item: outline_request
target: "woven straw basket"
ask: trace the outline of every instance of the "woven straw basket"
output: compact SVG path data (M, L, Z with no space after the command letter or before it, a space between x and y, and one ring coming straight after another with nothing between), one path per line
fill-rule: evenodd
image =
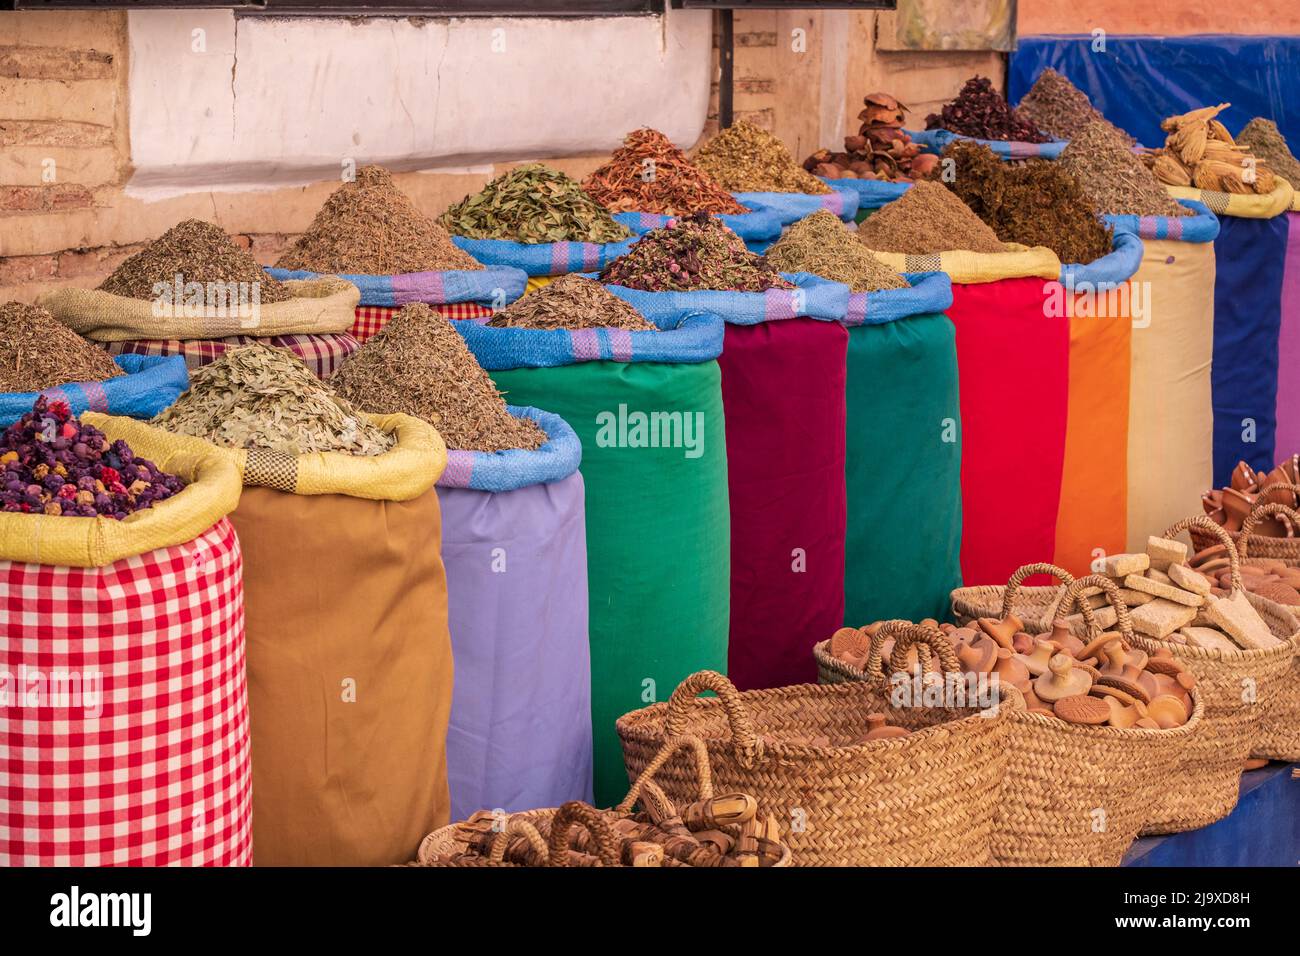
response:
M1259 504L1243 523L1241 531L1228 533L1238 548L1242 562L1247 559L1247 548L1242 545L1248 537L1251 556L1257 558L1272 558L1282 560L1293 566L1300 566L1300 537L1286 538L1251 534L1261 518L1271 514L1281 514L1285 512L1274 509L1267 510L1267 504ZM1194 547L1199 551L1218 543L1220 539L1215 534L1200 528L1192 528L1190 532ZM1300 493L1300 485L1287 483L1275 483L1262 487L1257 496L1258 501L1265 503L1270 492L1284 490ZM1300 522L1300 516L1295 516L1293 520ZM1290 512L1289 518L1296 513Z
M463 822L446 826L429 833L420 844L415 861L408 866L451 867L516 867L522 865L506 859L506 849L512 838L522 837L531 847L531 863L560 866L571 865L570 832L576 827L584 827L589 835L585 845L586 853L596 858L601 866L623 866L619 836L611 828L608 816L581 802L572 801L559 808L539 809L510 814L493 837L487 857L463 856L450 863L441 860L446 854L464 849L474 829ZM693 773L690 801L711 801L714 791L708 753L702 741L690 734L668 739L613 812L619 817L631 816L638 802L648 809L650 816L658 821L676 817L678 810L653 780L666 762L681 750L689 751ZM789 867L792 855L788 846L764 846L764 866ZM692 864L665 857L663 866L688 866Z
M1228 651L1200 648L1136 635L1136 645L1150 652L1164 647L1196 676L1205 704L1203 730L1184 745L1178 767L1161 788L1151 808L1144 834L1180 832L1205 826L1228 815L1237 803L1243 762L1259 747L1261 723L1278 697L1291 672L1299 638L1295 619L1282 606L1247 592L1246 596L1275 636L1286 642L1267 649ZM1206 516L1199 515L1177 522L1162 535L1168 539L1192 527L1206 532L1227 546L1233 591L1242 590L1238 552L1228 533Z
M1019 708L1012 710L1005 781L994 822L991 844L994 863L1005 866L1117 866L1146 820L1147 808L1177 762L1181 746L1199 733L1204 708L1199 695L1193 692L1194 710L1187 724L1168 730L1079 725ZM1088 587L1101 587L1118 614L1118 630L1130 644L1134 641L1128 613L1115 585L1107 577L1091 576L1070 582L1063 603L1067 612L1076 601L1087 608L1080 595ZM827 641L814 648L822 681L866 679L866 674L829 656ZM1032 565L1033 573L1052 573L1069 580L1069 573L1049 565ZM1089 627L1085 641L1102 632L1085 609Z
M636 775L648 764L666 737L689 732L705 739L718 785L754 795L762 812L773 814L783 827L797 866L912 865L978 866L991 863L989 840L1005 764L1009 710L1024 703L1013 694L991 708L894 706L888 682L796 686L741 693L719 673L702 670L683 681L668 701L626 714L617 723L629 772ZM953 650L939 632L897 621L893 664L901 671L912 644L928 645L951 670L959 669ZM877 712L914 732L907 736L831 747L781 742L783 737L857 738L867 730L867 714ZM670 798L679 799L689 785L689 767L678 758L666 764L659 777ZM878 668L880 643L873 639L872 654ZM715 691L717 698L696 699L703 690Z
M1006 585L986 585L957 588L951 592L952 616L959 625L968 625L983 617L1004 618L1009 614L1015 614L1021 621L1026 632L1036 634L1050 631L1059 606L1067 588L1075 579L1071 574L1051 564L1036 563L1023 566L1014 573ZM1021 582L1037 574L1049 574L1060 578L1061 585L1024 587Z

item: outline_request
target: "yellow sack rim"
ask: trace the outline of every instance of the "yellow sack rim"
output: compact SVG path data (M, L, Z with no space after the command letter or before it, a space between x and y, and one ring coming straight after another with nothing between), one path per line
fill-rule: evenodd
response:
M1274 190L1267 194L1237 194L1164 184L1166 191L1175 199L1189 199L1204 203L1217 215L1228 215L1240 218L1254 218L1265 219L1272 218L1298 208L1295 190L1289 182L1277 176L1277 183Z
M124 439L137 455L186 480L188 485L176 495L122 519L70 517L0 512L0 558L17 562L79 568L103 567L122 559L193 541L236 508L243 487L233 462L208 442L159 429L129 418L86 412L79 419L105 433L110 441Z
M1030 247L1016 243L1005 243L1006 251L1002 253L980 253L963 250L955 250L925 254L908 254L870 249L873 255L897 272L924 272L935 271L947 273L953 282L965 284L980 284L1011 278L1037 277L1047 280L1060 280L1062 265L1058 256L1048 247Z
M64 288L53 290L37 297L36 304L48 310L58 321L95 342L110 342L146 339L212 339L240 335L336 334L350 331L355 321L355 310L361 299L360 290L352 283L337 276L323 276L311 279L282 280L294 297L283 302L260 304L260 321L254 326L243 326L238 314L208 317L176 315L173 306L160 306L156 316L152 300L135 299L94 289ZM303 307L311 302L319 306L309 314L303 313Z
M323 452L294 456L272 451L211 447L230 456L245 486L264 487L302 496L336 494L371 500L405 501L416 498L428 491L442 475L447 463L447 451L444 440L433 426L417 418L402 414L378 415L362 412L361 416L386 434L395 434L398 443L390 450L377 456L355 456L337 452Z

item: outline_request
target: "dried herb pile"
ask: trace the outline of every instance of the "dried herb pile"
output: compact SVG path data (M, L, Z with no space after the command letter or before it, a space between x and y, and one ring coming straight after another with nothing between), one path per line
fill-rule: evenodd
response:
M742 119L719 133L699 148L695 155L696 164L727 190L735 192L793 192L811 194L829 194L832 189L799 165L782 142L774 135Z
M762 257L749 252L740 238L719 220L703 212L675 221L640 238L627 253L610 263L600 277L602 282L647 291L759 291L795 288Z
M227 350L216 361L190 372L190 389L152 422L170 431L202 438L224 447L268 450L294 456L320 452L340 452L357 456L374 456L388 451L395 443L394 437L381 431L359 415L357 409L339 396L287 350L256 344Z
M1050 138L1027 119L1013 111L1001 93L994 89L991 80L985 77L976 76L966 81L956 98L942 107L939 113L928 115L926 122L926 129L945 129L962 135L984 139L1038 143L1047 142Z
M834 281L845 283L855 292L870 292L884 289L907 288L908 282L870 253L865 245L855 237L833 213L822 209L793 224L785 235L767 250L765 257L769 264L783 272L807 272Z
M546 434L535 422L511 416L497 388L450 323L427 304L411 304L402 309L380 332L368 340L328 381L340 397L368 411L387 414L402 413L423 419L438 428L449 448L488 452L518 448L534 450L547 442Z
M643 128L627 134L622 147L614 151L609 162L596 169L582 184L588 194L613 212L636 211L667 215L681 215L704 211L721 214L739 214L749 211L692 161L658 130Z
M162 471L151 461L138 457L124 440L109 442L103 432L72 417L69 405L39 396L30 411L8 427L0 438L0 511L75 517L103 517L120 520L170 497L186 487L183 479Z
M830 179L844 178L907 182L927 174L937 165L938 157L931 153L922 153L920 148L902 128L907 107L891 95L877 92L864 97L865 108L858 114L862 122L858 134L844 137L844 152L833 152L826 149L818 150L804 160L803 167L816 175Z
M39 391L68 383L102 381L123 374L107 352L81 337L59 322L45 309L17 302L10 302L0 307L0 392L24 392Z
M1225 103L1166 118L1160 125L1167 134L1165 147L1146 156L1158 180L1175 186L1194 186L1199 189L1236 194L1268 194L1277 186L1275 174L1261 157L1254 156L1248 146L1237 144L1217 115L1231 104Z
M1176 202L1152 173L1132 151L1123 135L1110 124L1093 122L1079 131L1059 157L1058 164L1073 176L1086 194L1103 213L1145 216L1180 216L1190 214L1190 210Z
M453 244L447 230L418 210L410 198L397 187L389 170L375 164L357 169L355 181L343 184L331 194L306 230L276 263L280 268L318 272L381 275L427 271L480 270L483 266Z
M511 327L535 329L575 329L604 327L635 331L657 331L657 327L629 304L603 287L600 283L571 272L527 295L494 315L486 324L491 327Z
M1292 153L1285 138L1274 122L1262 117L1256 117L1251 120L1237 136L1235 142L1239 145L1248 147L1253 154L1268 164L1276 174L1287 180L1292 186L1300 189L1300 162Z
M139 252L126 259L98 288L102 291L125 297L146 300L155 299L154 285L158 282L173 286L179 274L183 283L258 283L261 304L285 301L293 297L287 286L265 273L249 252L236 246L219 226L190 218L177 224Z
M1097 208L1071 174L1054 161L1032 160L1019 164L1002 163L987 146L969 141L952 142L943 155L955 161L953 181L946 184L978 217L988 224L1002 241L1051 248L1064 263L1088 264L1111 251L1113 231L1102 223Z
M1102 123L1114 130L1130 147L1134 142L1133 138L1106 120L1102 114L1093 107L1087 95L1079 89L1066 77L1049 66L1038 77L1033 85L1015 108L1015 113L1041 130L1059 139L1072 140L1093 123Z
M935 182L921 181L912 186L898 199L887 204L858 225L858 238L868 249L909 254L923 254L955 250L962 250L980 253L999 253L1007 250L993 230L947 188Z
M437 220L453 234L475 239L509 240L521 243L584 242L600 244L618 242L631 237L631 231L613 219L608 210L584 191L578 182L563 173L540 164L527 164L495 178L480 191L451 206Z

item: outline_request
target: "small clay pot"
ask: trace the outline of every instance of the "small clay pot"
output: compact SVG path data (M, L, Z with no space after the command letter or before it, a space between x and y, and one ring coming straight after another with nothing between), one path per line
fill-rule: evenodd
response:
M865 741L871 741L909 736L910 732L906 728L888 724L886 715L878 713L867 714L868 731L861 739Z
M1057 651L1054 645L1046 640L1040 638L1035 640L1035 647L1031 654L1023 654L1017 655L1021 663L1025 665L1031 675L1036 678L1048 673L1050 660Z
M1023 692L1031 686L1031 675L1027 667L1011 651L1004 647L997 647L997 659L993 671L998 677L1000 681L1010 684Z
M1104 650L1111 642L1122 639L1122 635L1114 630L1098 635L1090 640L1075 656L1081 661L1095 659L1101 662Z
M1053 622L1053 627L1048 637L1060 650L1074 657L1084 648L1084 643L1071 632L1068 622L1062 618L1057 617Z
M1022 631L1014 635L1012 649L1015 653L1028 655L1032 654L1035 648L1035 640L1034 636Z
M998 660L999 646L988 636L982 634L972 638L970 642L959 647L957 655L963 670L969 673L987 673L992 671Z
M1230 488L1239 492L1254 492L1258 490L1258 483L1253 469L1246 461L1239 461L1232 473L1230 480Z
M1253 509L1256 496L1252 493L1247 493L1240 490L1230 488L1224 491L1223 506L1226 513L1225 528L1230 531L1239 531L1246 518Z
M999 619L986 617L978 619L977 624L982 630L1000 646L1014 650L1013 639L1016 633L1023 630L1024 624L1015 614L1008 614L1005 618Z
M1065 697L1086 694L1093 684L1093 679L1087 672L1075 666L1076 661L1067 654L1058 652L1049 659L1049 672L1038 677L1033 687L1039 699L1047 703L1053 703Z
M1188 719L1188 712L1182 701L1175 697L1168 695L1156 695L1147 706L1147 716L1154 721L1163 729L1169 729L1183 725Z

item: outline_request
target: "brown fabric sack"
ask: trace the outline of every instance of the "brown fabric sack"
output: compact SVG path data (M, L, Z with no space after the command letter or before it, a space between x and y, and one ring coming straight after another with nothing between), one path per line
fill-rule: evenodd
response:
M367 500L338 494L296 495L261 487L247 487L232 518L243 546L249 697L252 733L254 864L264 866L311 865L345 866L398 864L412 859L423 835L450 822L445 745L453 681L445 573L440 554L441 518L434 489L406 501Z

